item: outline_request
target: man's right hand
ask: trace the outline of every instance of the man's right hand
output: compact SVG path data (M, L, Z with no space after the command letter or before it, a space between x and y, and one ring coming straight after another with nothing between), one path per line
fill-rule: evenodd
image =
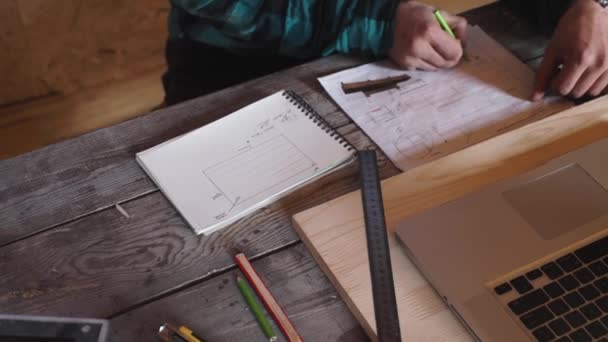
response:
M537 73L533 100L540 100L550 88L564 96L581 97L585 95L597 96L608 92L608 11L592 0L577 0L563 16L546 51L543 61ZM558 72L560 64L564 67Z
M390 58L400 66L404 68L412 69L435 70L441 68L449 68L455 66L460 60L463 54L463 49L460 40L465 38L467 22L463 17L452 15L444 11L441 12L447 23L455 32L458 39L455 39L442 29L440 25L434 17L433 8L425 4L415 1L403 2L398 6L395 21L393 44L389 52Z

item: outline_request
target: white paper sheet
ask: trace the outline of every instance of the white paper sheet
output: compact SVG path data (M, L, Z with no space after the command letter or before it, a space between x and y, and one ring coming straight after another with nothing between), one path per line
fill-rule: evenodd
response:
M538 102L529 101L534 79L533 71L477 27L470 27L466 43L466 57L456 68L432 72L400 70L388 61L373 63L336 73L319 79L320 83L338 104L374 141L401 170L406 170L454 152L530 122L560 111L570 106L570 102L560 98L551 98ZM341 83L379 79L405 74L412 78L400 83L391 89L368 93L359 92L346 95L342 90Z
M281 91L210 124L138 154L136 159L197 233L211 233L262 207L304 184L342 166L353 158L354 152L330 132L319 126L315 119L302 109Z

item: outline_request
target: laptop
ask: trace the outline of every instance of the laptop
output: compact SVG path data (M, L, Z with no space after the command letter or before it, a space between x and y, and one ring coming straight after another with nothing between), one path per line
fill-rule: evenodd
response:
M608 341L608 139L603 139L555 159L529 172L497 183L406 219L397 225L396 233L406 252L457 316L479 341Z

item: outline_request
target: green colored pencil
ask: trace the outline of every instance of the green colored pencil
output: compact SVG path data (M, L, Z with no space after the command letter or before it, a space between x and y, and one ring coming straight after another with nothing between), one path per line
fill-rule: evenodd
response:
M454 38L456 38L456 35L447 23L443 16L441 14L439 10L434 11L434 15L436 19L444 31Z
M261 307L256 300L253 291L247 281L238 276L237 276L236 280L240 291L248 305L251 311L257 320L264 333L270 342L273 342L277 340L277 336L274 332L270 323L267 319Z

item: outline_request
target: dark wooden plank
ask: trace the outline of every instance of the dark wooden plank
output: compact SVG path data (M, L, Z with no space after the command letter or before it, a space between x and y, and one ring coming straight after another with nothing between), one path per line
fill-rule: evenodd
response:
M167 200L158 191L122 204L130 218L125 217L116 208L110 208L0 248L0 308L0 312L79 316L109 316L192 283L201 281L216 273L234 266L232 256L234 247L252 256L261 255L300 241L291 226L291 215L358 188L357 165L353 163L245 218L218 233L208 236L195 236ZM369 139L356 128L353 123L339 129L358 149L373 147ZM381 154L381 173L384 178L394 175L399 171Z
M163 322L174 322L187 325L208 341L265 341L264 335L250 313L235 284L235 278L239 271L230 271L213 279L111 319L112 337L113 342L155 341L157 329ZM367 341L367 337L338 295L333 287L302 244L298 245L257 261L253 263L275 297L306 341L342 341L346 342ZM281 335L280 341L286 341Z
M150 147L212 121L283 88L295 90L307 100L336 128L352 122L336 106L321 89L316 79L320 76L359 64L361 60L340 56L332 56L212 94L180 105L158 111L137 119L38 150L28 154L0 162L0 246L37 232L75 219L156 190L155 186L145 175L134 160L135 153ZM517 17L507 22L501 16L505 15L503 5L494 5L471 12L468 16L472 22L479 22L486 31L523 58L536 54L540 43L530 31L531 27L517 23Z

